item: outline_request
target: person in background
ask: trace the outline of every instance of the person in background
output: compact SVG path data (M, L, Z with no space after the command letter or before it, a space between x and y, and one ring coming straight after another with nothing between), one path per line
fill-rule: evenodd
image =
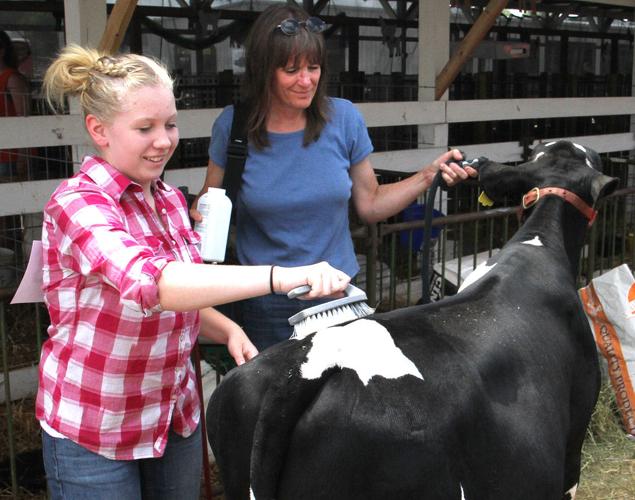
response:
M378 185L369 157L373 149L363 117L349 100L326 97L326 53L323 35L324 22L289 4L276 4L264 10L254 23L247 40L243 100L247 110L248 154L236 203L236 251L239 262L248 266L269 262L279 265L299 265L316 260L323 260L353 276L359 271L349 227L349 202L351 198L359 218L368 223L383 220L403 210L430 186L438 169L449 186L477 173L470 167L462 168L455 162L462 159L458 150L449 151L407 179L392 184ZM242 325L251 340L260 350L288 338L292 332L287 319L311 304L281 296L266 296L241 302ZM199 196L209 188L222 186L234 107L229 105L217 118L212 129L206 178ZM201 220L194 200L190 214L195 221Z
M30 109L30 94L29 85L26 79L17 69L19 63L14 46L8 34L4 31L0 31L0 117L28 116ZM26 179L26 168L27 162L23 153L15 150L0 150L0 178L5 178L9 180Z
M67 95L77 97L83 109L86 129L99 154L86 156L78 173L60 184L45 207L42 236L43 248L43 292L51 321L41 354L36 414L43 430L43 457L51 498L132 499L198 499L202 457L200 422L201 411L190 354L199 334L226 345L238 365L258 354L239 326L209 306L270 293L285 293L305 283L311 286L310 298L342 293L350 278L326 263L295 267L275 266L212 266L203 264L197 248L198 235L191 229L184 195L159 179L179 139L173 83L165 68L153 59L133 54L110 56L74 45L64 49L45 74L43 92L51 106L59 106Z
M13 42L14 47L18 64L17 70L30 82L33 78L33 57L29 41L25 39L14 39Z

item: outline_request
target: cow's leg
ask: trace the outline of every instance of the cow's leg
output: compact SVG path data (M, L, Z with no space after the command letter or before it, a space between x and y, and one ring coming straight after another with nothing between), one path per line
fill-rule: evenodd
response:
M565 466L565 474L564 483L565 491L563 496L563 500L574 500L579 480L581 460L581 449L575 452L569 453L566 459Z
M574 500L580 477L582 447L597 399L601 382L596 349L593 339L586 336L581 336L582 351L580 355L582 360L574 364L580 369L575 374L570 397L570 427L567 439L563 482L565 490L563 494L563 500ZM580 367L587 367L583 372Z
M575 497L577 489L577 482L575 485L566 492L563 498L563 500L575 500Z
M250 411L249 399L257 396L257 390L252 392L243 383L240 377L235 377L231 372L215 390L208 406L206 417L208 436L220 473L224 489L224 495L227 500L246 500L250 498L250 461L253 431L258 411Z

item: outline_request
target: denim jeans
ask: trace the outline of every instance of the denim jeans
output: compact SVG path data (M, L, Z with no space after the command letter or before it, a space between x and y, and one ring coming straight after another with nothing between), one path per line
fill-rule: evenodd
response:
M200 424L196 431L188 439L170 431L164 455L159 458L132 460L112 460L92 452L68 439L54 438L42 430L43 454L50 500L138 500L142 499L163 500L198 500L200 496L200 483L202 467L202 452Z
M296 299L290 300L284 295L267 295L241 301L242 313L242 326L252 343L261 351L270 346L289 338L293 332L293 328L288 324L288 318L303 310L328 301L323 299L310 301Z

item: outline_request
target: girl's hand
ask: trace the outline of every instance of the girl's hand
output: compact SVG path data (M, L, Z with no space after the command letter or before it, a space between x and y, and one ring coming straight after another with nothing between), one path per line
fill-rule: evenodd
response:
M330 296L340 296L350 281L350 277L344 273L332 267L326 262L321 262L313 265L288 268L275 266L273 270L273 286L275 293L287 293L292 289L302 285L309 285L312 289L307 293L298 298L306 299L306 300Z
M228 351L235 361L238 366L240 366L254 357L258 354L258 350L256 348L251 342L243 330L238 325L228 334L227 347Z

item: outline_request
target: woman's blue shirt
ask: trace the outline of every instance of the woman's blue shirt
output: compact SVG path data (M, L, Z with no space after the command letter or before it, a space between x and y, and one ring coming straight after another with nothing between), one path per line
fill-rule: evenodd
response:
M373 149L363 117L350 101L330 97L329 120L317 141L302 147L303 131L288 133L269 133L270 146L261 151L249 145L241 189L237 199L237 256L242 264L271 264L287 266L307 265L324 260L353 277L359 271L349 227L349 205L352 183L349 173L350 167L366 158ZM213 125L209 153L210 159L222 168L226 166L226 153L233 115L233 106L226 107Z

